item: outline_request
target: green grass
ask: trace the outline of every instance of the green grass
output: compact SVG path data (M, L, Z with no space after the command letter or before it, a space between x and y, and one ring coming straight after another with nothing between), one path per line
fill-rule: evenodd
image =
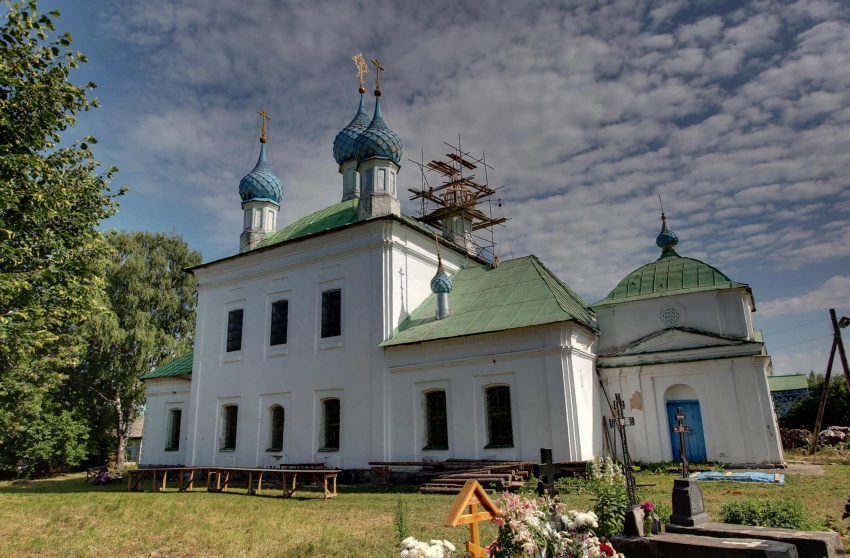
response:
M372 557L397 556L396 515L400 498L405 504L409 534L421 539L446 538L462 548L469 534L468 527L446 528L443 524L454 499L450 496L422 495L408 490L340 487L339 496L326 502L319 491L299 491L294 499L284 500L270 490L261 496L247 496L237 488L228 493L208 493L202 489L180 494L173 488L163 493L126 493L126 483L97 488L83 483L83 474L71 474L48 480L0 482L0 539L4 557L142 557L149 558L252 557ZM802 503L812 526L824 528L831 516L837 526L848 527L840 517L850 489L850 464L824 465L825 476L787 474L785 487L739 483L701 482L707 510L712 519L718 519L721 505L733 499L753 496L796 499ZM637 482L656 485L640 489L639 498L669 504L674 477L671 473L638 473ZM564 500L573 509L589 509L591 495L565 495ZM490 540L496 532L490 524L483 527L482 540Z

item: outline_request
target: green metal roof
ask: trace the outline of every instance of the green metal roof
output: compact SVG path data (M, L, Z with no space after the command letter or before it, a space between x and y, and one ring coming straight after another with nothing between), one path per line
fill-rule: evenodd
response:
M351 199L330 206L306 216L300 219L271 235L265 240L258 244L256 248L260 248L321 232L326 231L357 222L358 218L357 208L358 204L358 199Z
M143 380L157 378L174 377L192 374L193 351L177 358L139 377Z
M628 275L601 301L592 306L602 306L613 303L653 298L667 295L742 287L747 287L746 284L734 282L717 269L699 260L680 256L673 249L664 252L658 260L639 268Z
M804 374L796 374L792 375L788 375L768 376L769 389L772 392L794 390L808 389L808 385L807 376Z
M432 294L406 319L382 346L390 346L421 342L572 320L591 327L594 314L582 298L554 276L534 255L502 262L496 269L486 265L461 269L452 277L453 289L449 297L451 315L441 320L435 320L436 296Z

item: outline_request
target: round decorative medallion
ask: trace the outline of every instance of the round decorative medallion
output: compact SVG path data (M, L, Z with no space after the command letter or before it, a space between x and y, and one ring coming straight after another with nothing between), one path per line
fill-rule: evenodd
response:
M670 305L662 309L660 316L662 321L666 326L671 327L675 327L681 323L682 319L682 315L680 311L676 306Z

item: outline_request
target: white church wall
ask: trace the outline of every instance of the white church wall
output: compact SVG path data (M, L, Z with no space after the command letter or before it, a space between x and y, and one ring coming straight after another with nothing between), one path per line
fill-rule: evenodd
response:
M188 432L188 412L190 392L189 388L190 384L188 380L177 378L154 378L146 381L146 408L143 435L144 442L142 446L139 462L150 465L183 465L185 461L185 451ZM173 410L181 410L180 443L176 450L165 448L168 437L170 414Z
M753 333L750 312L750 294L743 288L720 291L716 290L624 302L595 308L600 330L599 354L612 352L648 335L672 327L687 328L740 339L752 339ZM679 312L680 321L672 326L662 320L662 310L672 306Z
M189 429L193 431L185 461L193 465L266 466L289 462L321 462L333 467L366 468L369 461L386 459L386 369L381 342L403 318L429 294L429 282L436 269L436 259L427 241L402 231L406 226L391 220L379 220L339 233L320 236L274 249L252 253L197 270L199 301ZM341 336L321 338L322 292L333 289L341 290ZM331 397L340 399L339 449L322 452L323 401ZM272 301L288 299L288 337L285 345L269 346ZM266 452L270 418L269 407L277 403L285 409L283 451ZM224 405L238 404L236 449L221 451ZM226 352L228 312L239 309L243 310L242 343L239 351ZM445 267L452 274L467 258L450 249L443 252Z
M586 459L592 456L594 393L583 393L594 388L592 362L582 357L571 357L569 349L561 344L568 339L571 325L559 324L490 335L481 335L392 348L388 350L389 372L389 454L392 461L441 460L451 458L537 461L540 447L553 448L553 459L564 461ZM510 387L513 448L487 448L486 389L495 386ZM446 390L449 450L425 450L425 392L440 388ZM578 395L570 389L573 385L580 386ZM577 370L566 369L565 363L569 364Z
M613 399L618 392L626 402L626 415L635 417L635 426L627 429L630 452L634 460L651 462L677 460L679 456L673 456L666 404L668 400L676 400L693 390L700 405L707 460L732 464L750 464L781 463L783 459L781 444L775 431L771 405L764 399L769 397L764 388L765 362L769 357L753 356L611 369L601 368L600 374L609 399ZM602 396L607 416L611 415Z

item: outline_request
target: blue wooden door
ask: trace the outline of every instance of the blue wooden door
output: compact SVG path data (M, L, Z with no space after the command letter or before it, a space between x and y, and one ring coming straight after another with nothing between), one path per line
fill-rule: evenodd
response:
M667 410L669 429L673 456L673 460L680 461L680 434L672 431L672 427L679 425L675 417L678 408L681 408L685 418L684 423L693 429L685 435L685 454L690 463L706 461L706 452L699 401L695 400L672 400L667 402Z

